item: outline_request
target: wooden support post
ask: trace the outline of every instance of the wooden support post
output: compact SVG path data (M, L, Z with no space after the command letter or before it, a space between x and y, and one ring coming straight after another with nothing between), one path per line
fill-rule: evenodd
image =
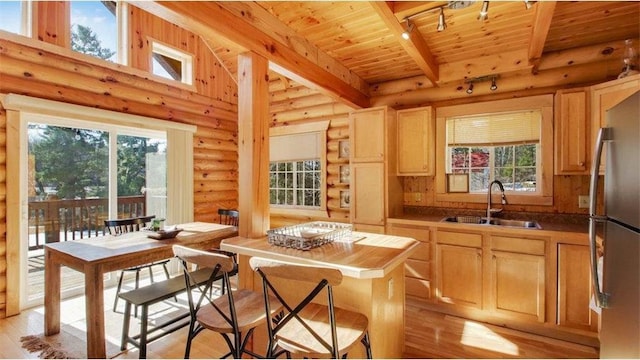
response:
M240 236L250 238L263 237L270 226L269 219L269 115L268 60L254 53L242 53L238 57L238 151L239 158L238 192L240 219L238 232Z

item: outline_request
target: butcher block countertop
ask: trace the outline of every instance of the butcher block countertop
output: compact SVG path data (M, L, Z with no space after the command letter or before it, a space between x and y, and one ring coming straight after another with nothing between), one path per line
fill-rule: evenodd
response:
M301 264L330 267L339 269L344 276L360 279L385 277L389 272L405 261L417 247L419 242L411 238L387 235L358 232L353 232L351 241L337 241L308 250L298 250L269 244L267 237L255 238L233 237L222 241L220 248L224 250L231 251L242 255L255 256Z

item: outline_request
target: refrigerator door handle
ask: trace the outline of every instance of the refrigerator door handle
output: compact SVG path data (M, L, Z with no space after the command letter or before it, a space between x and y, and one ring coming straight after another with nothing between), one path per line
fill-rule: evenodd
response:
M601 308L608 308L608 294L601 291L600 282L600 278L598 274L598 262L596 238L596 227L597 223L607 221L606 215L596 215L597 207L598 177L604 142L611 139L611 128L600 128L598 133L594 155L594 160L591 171L590 191L589 222L590 265L596 305Z

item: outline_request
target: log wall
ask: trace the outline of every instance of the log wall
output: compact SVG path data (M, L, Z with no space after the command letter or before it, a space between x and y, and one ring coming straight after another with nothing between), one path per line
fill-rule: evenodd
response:
M131 46L130 55L139 68L132 68L107 62L74 52L60 45L69 43L58 39L57 33L66 28L56 20L55 12L66 9L65 2L45 2L37 8L43 23L34 25L36 40L0 31L0 94L12 93L189 124L198 126L194 138L194 217L196 221L217 221L217 208L237 208L237 93L235 83L212 54L208 53L198 37L182 32L180 37L170 37L174 29L162 20L154 19L131 6L132 23L144 27L145 31L135 34L138 38L149 36L178 48L195 49L194 68L203 70L196 71L196 86L192 89L179 85L174 86L163 80L155 81L141 64L149 57L147 49ZM7 302L6 217L6 113L0 107L0 318L4 316ZM178 44L169 43L180 40Z
M349 141L349 112L354 110L350 107L336 102L332 99L307 88L285 79L275 79L270 82L270 103L271 127L292 125L320 121L331 120L327 132L327 167L326 171L327 195L326 199L328 218L312 218L304 216L281 216L271 215L270 220L271 228L294 224L306 221L319 220L345 222L349 221L349 209L340 206L340 191L349 191L349 184L340 183L340 166L349 164L348 158L340 158L339 153L339 141Z

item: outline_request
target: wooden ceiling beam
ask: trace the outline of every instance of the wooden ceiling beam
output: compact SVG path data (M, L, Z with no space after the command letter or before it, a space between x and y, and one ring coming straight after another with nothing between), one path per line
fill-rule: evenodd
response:
M556 5L556 1L538 1L535 5L535 13L532 28L531 38L529 44L528 59L529 57L529 64L533 66L533 72L536 72L541 59L544 48L551 24Z
M439 69L438 64L435 59L424 39L416 27L411 33L409 40L404 40L401 35L405 30L404 26L396 17L392 8L392 4L386 2L376 1L371 1L370 4L379 15L391 32L398 38L401 45L409 55L417 64L434 86L436 86L439 79Z
M139 1L132 2L132 4L152 14L201 36L206 41L215 42L216 37L224 37L244 48L260 55L269 60L271 69L299 83L317 90L326 95L357 108L365 108L370 106L367 83L345 68L340 68L339 63L290 30L277 36L270 28L275 27L279 30L287 28L279 20L255 3L239 2L221 2Z

